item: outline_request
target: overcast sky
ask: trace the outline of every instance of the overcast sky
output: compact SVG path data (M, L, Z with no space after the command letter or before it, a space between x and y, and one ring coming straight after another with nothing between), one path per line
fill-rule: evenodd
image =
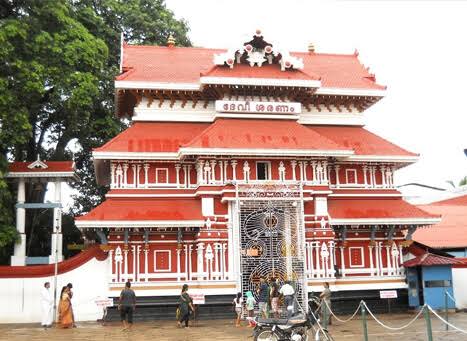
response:
M359 52L361 61L375 73L378 83L388 86L387 96L366 112L368 129L411 151L421 154L420 159L416 164L397 171L397 183L418 182L446 187L446 180L458 180L467 174L467 159L462 150L467 147L467 124L466 111L467 47L466 43L467 23L467 1L392 1L310 0L306 1L294 0L279 1L267 0L228 0L166 0L167 5L177 17L186 19L191 29L190 38L195 46L224 48L237 46L251 36L257 28L261 29L267 41L293 51L305 51L309 42L314 42L317 52L352 53L356 48Z

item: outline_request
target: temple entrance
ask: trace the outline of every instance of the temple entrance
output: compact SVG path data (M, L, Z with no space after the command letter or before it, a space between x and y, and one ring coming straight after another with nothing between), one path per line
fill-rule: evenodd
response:
M275 277L281 286L286 280L290 280L295 288L298 304L303 308L307 309L306 301L307 293L305 277L304 235L302 205L300 186L252 186L242 189L239 193L242 197L239 203L240 241L240 264L242 292L251 291L257 296L256 291L259 286L261 276L267 279Z

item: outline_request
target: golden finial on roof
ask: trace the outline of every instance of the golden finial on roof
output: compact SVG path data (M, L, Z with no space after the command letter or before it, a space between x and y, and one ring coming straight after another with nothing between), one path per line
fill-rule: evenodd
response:
M311 41L308 45L308 52L310 53L314 53L315 51L315 47L313 43Z
M167 46L170 47L174 47L176 42L175 38L174 38L172 33L170 33L167 41Z

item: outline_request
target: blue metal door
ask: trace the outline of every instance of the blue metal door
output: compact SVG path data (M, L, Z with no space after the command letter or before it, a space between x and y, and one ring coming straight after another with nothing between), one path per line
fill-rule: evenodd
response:
M430 305L434 309L444 309L446 304L445 297L447 291L454 298L452 283L452 270L450 265L445 266L440 266L422 267L423 289L426 304ZM449 297L447 301L448 308L455 308L455 302Z
M417 268L413 267L411 268L407 268L408 293L408 298L409 306L415 308L416 308L420 306L419 287Z

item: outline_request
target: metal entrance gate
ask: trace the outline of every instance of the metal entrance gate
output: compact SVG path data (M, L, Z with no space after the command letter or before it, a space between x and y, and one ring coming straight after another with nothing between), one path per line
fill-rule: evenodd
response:
M251 291L257 296L256 291L259 286L261 276L268 279L275 276L281 286L287 280L291 281L296 291L296 298L301 307L307 309L306 299L307 295L305 276L304 228L303 223L303 204L301 188L299 185L288 186L278 185L244 185L237 187L237 198L240 227L240 263L242 292Z

